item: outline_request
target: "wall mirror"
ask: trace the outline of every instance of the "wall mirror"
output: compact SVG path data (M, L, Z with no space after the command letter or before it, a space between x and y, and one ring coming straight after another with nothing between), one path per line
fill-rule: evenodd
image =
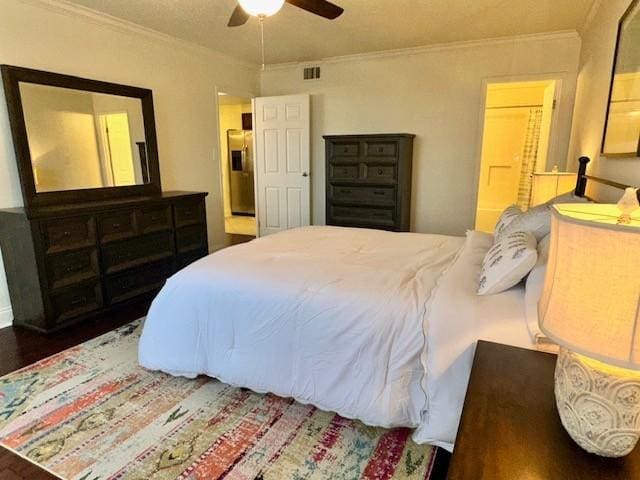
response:
M616 157L633 157L640 156L640 0L634 0L620 21L612 78L604 137L602 147L602 155Z
M25 205L31 206L80 201L90 201L128 195L156 193L160 191L160 185L152 95L149 90L10 66L2 66L2 73Z

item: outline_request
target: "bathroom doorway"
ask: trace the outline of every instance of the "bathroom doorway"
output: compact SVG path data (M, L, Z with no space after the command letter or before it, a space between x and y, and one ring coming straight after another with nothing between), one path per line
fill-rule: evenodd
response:
M225 232L233 236L232 240L245 240L241 237L256 237L255 196L252 105L250 98L236 96L219 91L218 96L220 139L220 155L222 178L222 187L225 222Z
M553 80L499 83L487 83L480 171L476 212L476 230L492 232L502 211L509 205L518 204L523 211L529 208L532 190L532 174L546 170L549 162L548 155L556 100L557 82Z

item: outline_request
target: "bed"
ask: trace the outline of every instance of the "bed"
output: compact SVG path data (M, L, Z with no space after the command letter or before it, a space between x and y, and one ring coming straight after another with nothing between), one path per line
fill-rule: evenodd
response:
M308 227L283 232L215 253L197 262L171 277L150 308L139 347L139 361L144 367L186 377L204 374L230 384L283 396L377 426L415 428L413 440L452 449L466 389L476 342L479 338L528 347L532 344L525 324L522 286L491 297L476 296L478 274L483 258L493 242L493 236L473 231L461 237L330 227Z

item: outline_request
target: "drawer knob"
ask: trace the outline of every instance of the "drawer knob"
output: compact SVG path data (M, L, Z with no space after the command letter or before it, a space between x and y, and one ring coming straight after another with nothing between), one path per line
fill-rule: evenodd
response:
M114 229L118 229L122 226L121 225L120 223L113 223L113 225L112 225Z
M379 168L378 171L378 175L382 175L384 173L383 169Z
M385 192L383 191L379 191L380 190L372 192L375 194L373 195L385 195Z
M76 298L70 302L73 306L86 302L87 299L86 296L84 297Z
M378 153L382 153L383 152L383 148L381 147L378 148Z
M352 192L352 190L348 189L342 189L341 192L345 194L351 194Z
M71 232L69 231L64 231L63 234L63 236L67 237L71 236Z

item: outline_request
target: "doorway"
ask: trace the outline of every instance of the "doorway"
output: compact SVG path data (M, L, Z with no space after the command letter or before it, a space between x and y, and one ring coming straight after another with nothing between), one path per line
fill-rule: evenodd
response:
M232 235L232 241L246 239L242 237L255 237L257 229L255 214L255 191L253 141L252 99L218 92L220 140L220 157L222 177L222 188L225 222L225 233Z
M532 174L547 170L549 146L555 106L556 80L539 81L498 83L488 83L486 95L481 160L476 211L476 230L492 233L500 215L507 206L517 204L523 210L528 210L531 200Z
M100 135L99 140L103 151L101 156L102 160L103 185L107 186L124 186L136 184L136 174L134 166L128 112L119 112L117 113L108 113L99 115Z

